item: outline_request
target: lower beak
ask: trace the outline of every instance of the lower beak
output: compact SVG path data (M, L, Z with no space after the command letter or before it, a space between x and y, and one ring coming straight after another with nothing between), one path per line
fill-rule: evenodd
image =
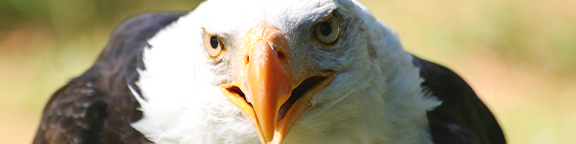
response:
M243 110L257 130L260 139L262 143L272 143L276 144L281 143L293 125L300 116L304 112L306 104L315 93L319 91L333 79L333 72L319 73L304 71L305 74L310 76L305 79L295 81L288 62L290 58L286 55L287 49L286 42L283 33L278 29L267 26L259 26L250 30L245 41L247 53L243 77L231 83L222 85L222 91L230 100ZM293 95L297 93L298 96Z

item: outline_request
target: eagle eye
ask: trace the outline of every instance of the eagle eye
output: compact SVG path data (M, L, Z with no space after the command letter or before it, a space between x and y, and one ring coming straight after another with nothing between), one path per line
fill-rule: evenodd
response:
M222 42L221 41L219 37L215 35L211 35L207 33L204 36L204 45L205 49L210 57L212 58L216 58L222 52L223 48Z
M324 44L329 44L327 45L334 44L338 39L340 30L338 21L335 17L331 17L327 20L316 24L315 29L313 33L314 37L319 41Z
M210 41L211 47L215 49L218 48L219 42L218 43L218 38L214 36L213 35L210 39Z

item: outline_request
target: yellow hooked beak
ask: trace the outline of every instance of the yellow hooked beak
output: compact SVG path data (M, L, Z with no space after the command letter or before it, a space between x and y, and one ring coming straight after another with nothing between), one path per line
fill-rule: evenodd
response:
M319 72L308 70L298 71L299 77L294 76L291 68L289 64L290 60L289 51L287 43L283 33L278 29L268 26L258 26L253 28L248 32L245 41L245 62L241 69L241 73L240 77L229 83L225 83L221 85L221 89L227 98L243 110L256 129L262 143L268 143L277 144L281 143L286 136L293 125L308 108L306 106L311 97L327 85L334 77L334 72Z

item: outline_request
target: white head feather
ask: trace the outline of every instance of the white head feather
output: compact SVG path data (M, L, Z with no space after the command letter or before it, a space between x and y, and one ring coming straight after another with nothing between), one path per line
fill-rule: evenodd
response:
M427 127L426 112L439 105L439 101L429 98L419 85L423 81L419 76L419 71L412 63L412 56L404 51L396 34L386 26L380 23L359 2L347 0L299 0L289 1L271 0L267 1L249 0L245 1L229 0L211 0L201 3L198 8L161 31L149 41L152 48L145 48L143 56L146 69L140 71L139 87L144 99L137 97L145 117L131 125L151 140L158 143L259 143L257 132L250 121L244 117L243 112L222 94L219 84L234 79L238 74L234 73L235 65L241 62L241 58L233 53L242 48L244 36L249 29L258 25L269 25L277 28L284 32L291 48L291 54L298 54L299 60L311 61L316 69L336 71L335 79L309 101L314 108L304 114L294 125L285 139L283 143L432 143ZM342 31L338 43L329 49L310 41L310 26L335 10L338 14ZM205 30L227 38L225 42L229 54L225 54L214 60L210 59L204 49L202 38ZM295 66L292 71L298 71L299 67ZM298 65L300 61L296 60L293 65Z

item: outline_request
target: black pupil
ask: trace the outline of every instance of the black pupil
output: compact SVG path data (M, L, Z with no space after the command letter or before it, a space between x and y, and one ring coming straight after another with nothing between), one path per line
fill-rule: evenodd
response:
M213 36L212 36L210 40L211 47L215 49L218 47L218 38Z
M322 35L327 36L330 34L331 34L332 30L332 28L329 22L324 22L322 23L321 23L320 27L320 31Z

